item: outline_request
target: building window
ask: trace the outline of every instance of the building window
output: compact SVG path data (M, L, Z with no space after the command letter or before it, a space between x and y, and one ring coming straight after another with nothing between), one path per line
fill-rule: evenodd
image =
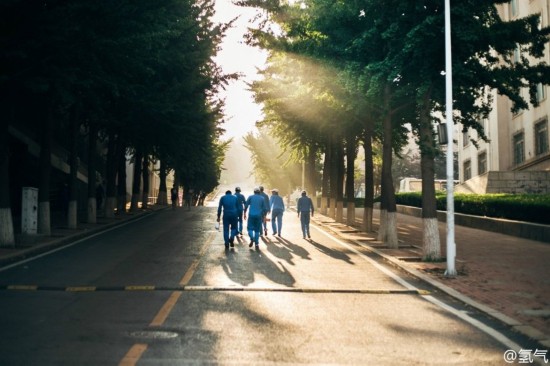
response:
M509 5L510 7L510 16L513 17L517 17L519 14L518 0L511 0Z
M468 131L463 131L462 135L463 145L463 146L467 146L469 144L469 140Z
M513 52L513 63L516 64L520 62L521 60L521 50L519 45L516 45L516 46Z
M514 154L514 165L518 165L524 162L525 161L524 134L523 132L517 134L513 136Z
M535 125L535 151L536 155L540 155L549 152L548 137L548 124L547 120L544 121L540 122Z
M470 160L466 160L463 164L464 176L464 181L471 179L471 162Z
M539 102L543 101L546 97L545 89L545 85L541 83L540 83L538 84L537 85L536 94L536 98L537 102Z
M487 172L487 153L485 152L483 152L478 155L478 175L481 175Z

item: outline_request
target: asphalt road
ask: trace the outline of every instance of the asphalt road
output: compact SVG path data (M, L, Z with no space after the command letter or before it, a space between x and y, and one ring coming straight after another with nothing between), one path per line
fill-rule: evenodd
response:
M295 212L287 211L284 216L283 239L270 236L262 240L259 251L249 249L247 237L227 252L224 248L222 234L214 229L215 207L165 210L55 252L0 271L0 283L11 287L0 292L0 365L133 365L233 364L270 365L291 364L378 365L503 365L503 353L511 347L459 317L468 315L468 311L455 304L458 310L439 304L438 298L407 284L415 281L392 269L388 269L352 245L344 243L313 226L311 240L303 240Z

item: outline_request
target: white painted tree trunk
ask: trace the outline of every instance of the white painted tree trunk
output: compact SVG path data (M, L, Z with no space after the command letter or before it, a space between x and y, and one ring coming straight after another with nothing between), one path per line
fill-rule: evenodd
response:
M441 259L441 248L439 232L439 226L437 218L423 218L423 261L437 261Z
M77 201L69 201L68 203L67 218L67 227L70 229L76 229L77 227Z
M105 203L105 217L108 218L114 218L115 214L115 209L117 205L117 201L116 197L107 197Z
M383 209L380 209L380 216L378 232L378 236L377 240L382 242L386 242L387 234L387 227L386 229L387 223L387 210Z
M12 214L10 208L0 208L0 247L11 247L15 246L15 240L13 222Z
M88 199L87 212L87 222L93 224L97 223L97 199L94 197L89 197Z
M336 202L334 199L330 198L329 197L328 202L329 202L328 215L330 218L335 219L336 217Z
M386 243L389 248L396 249L399 247L398 239L397 226L397 212L387 212L386 229Z
M342 223L343 223L344 219L343 221L343 201L338 201L336 205L336 221Z
M356 218L355 211L355 203L353 202L348 202L347 205L347 215L346 219L347 225L351 226L355 225Z
M371 207L365 207L363 213L363 217L362 230L366 232L372 232L373 230L372 224L373 214L373 208Z
M321 197L321 204L320 213L324 215L327 215L328 199L327 197Z
M49 201L45 202L38 202L38 233L43 235L50 236L51 234L51 230L50 207L50 202Z

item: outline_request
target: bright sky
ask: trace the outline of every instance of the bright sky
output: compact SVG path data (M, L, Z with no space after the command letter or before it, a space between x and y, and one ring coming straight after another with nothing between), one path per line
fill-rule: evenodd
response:
M236 137L241 137L254 130L256 121L261 119L261 107L254 103L252 92L248 90L246 83L258 79L256 68L262 68L266 60L266 53L261 50L246 45L243 37L249 25L249 21L256 14L256 10L233 5L230 0L216 0L214 22L227 22L239 15L239 20L234 23L234 27L228 30L222 44L222 48L215 60L223 69L227 73L239 72L244 75L240 80L232 82L220 96L226 100L225 114L227 122L224 127L226 131L225 138Z

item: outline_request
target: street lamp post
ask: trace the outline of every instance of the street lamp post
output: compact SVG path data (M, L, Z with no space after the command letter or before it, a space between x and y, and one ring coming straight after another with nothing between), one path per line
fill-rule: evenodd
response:
M447 221L447 239L446 237L447 251L446 256L447 268L445 274L448 278L456 276L455 262L456 250L454 226L454 182L453 159L453 111L452 80L451 38L450 13L450 0L445 0L445 65L446 87L446 123L448 144L447 146L446 165L447 187L447 209L446 213Z

